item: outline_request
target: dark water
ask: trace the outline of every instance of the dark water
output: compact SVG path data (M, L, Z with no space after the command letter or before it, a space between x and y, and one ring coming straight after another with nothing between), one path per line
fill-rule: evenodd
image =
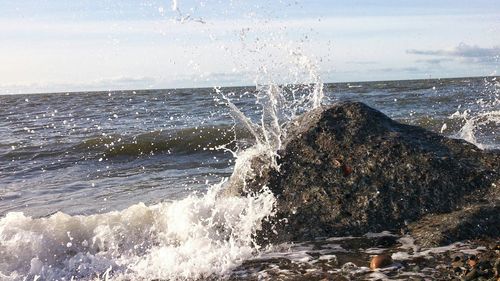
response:
M90 214L125 208L137 202L151 203L182 198L195 191L205 191L208 183L214 183L231 174L233 162L232 154L213 149L221 145L248 138L248 134L236 127L225 106L213 89L180 89L166 90L44 94L0 96L0 216L12 211L19 211L38 217L61 211L70 214ZM415 124L451 136L464 137L467 128L457 135L467 121L477 117L474 127L475 142L486 147L498 146L500 142L498 123L491 121L499 117L499 92L496 78L489 77L430 80L325 84L326 103L342 100L359 100L382 111L391 117L406 123ZM256 91L254 87L221 89L226 93L234 93L237 106L250 117L258 118L260 111L252 94ZM468 117L449 118L456 111L468 111Z

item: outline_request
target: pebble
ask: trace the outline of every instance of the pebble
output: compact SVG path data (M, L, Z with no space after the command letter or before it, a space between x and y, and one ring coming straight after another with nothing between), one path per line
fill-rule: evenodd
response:
M359 268L355 264L351 262L348 262L346 263L341 267L341 271L345 273L349 273Z
M370 264L370 268L373 270L377 268L380 268L388 266L392 264L393 262L391 256L387 255L377 255L373 257L372 258Z
M349 176L353 171L352 167L351 167L348 165L343 165L342 168L343 173L345 177Z
M461 269L464 265L464 264L461 257L459 256L455 256L451 264L453 269L457 269L461 270Z
M468 265L472 268L476 267L478 261L476 256L475 255L471 255L473 256L470 256L467 262Z

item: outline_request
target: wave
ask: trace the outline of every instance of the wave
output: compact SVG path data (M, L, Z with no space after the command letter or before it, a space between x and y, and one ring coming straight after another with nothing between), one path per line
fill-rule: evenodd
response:
M230 149L234 149L238 146L245 147L251 143L251 135L245 128L226 125L202 127L187 128L167 131L161 130L135 135L128 135L116 134L94 137L82 141L76 145L62 141L59 143L49 144L45 146L21 146L17 144L11 144L1 145L0 148L5 147L6 152L1 157L7 159L13 159L20 160L24 159L33 160L50 157L70 156L76 158L90 159L103 157L134 156L148 155L160 153L195 153L214 150L221 147L225 147Z
M201 151L214 150L220 147L234 148L237 144L243 142L251 136L249 133L241 128L236 128L232 126L212 126L210 127L198 127L181 129L173 131L157 131L131 136L117 134L88 139L73 147L73 151L82 152L89 152L93 151L106 157L127 156L136 156L160 153L196 153Z
M60 212L44 218L32 218L17 212L8 213L4 218L0 219L0 279L8 281L21 280L112 280L198 279L226 273L254 254L258 248L253 243L253 237L264 219L272 214L275 200L269 189L256 196L240 197L225 197L217 196L221 184L213 188L204 196L191 196L179 201L161 203L153 206L147 206L141 203L131 206L125 210L87 216L71 216Z
M189 154L215 150L218 148L224 147L232 150L239 146L245 147L251 144L251 134L243 128L226 125L220 125L218 126L185 128L174 130L162 130L134 135L116 134L94 137L82 141L76 145L64 140L57 143L50 143L44 146L36 145L25 145L14 143L4 144L0 144L0 152L5 151L0 154L0 159L33 160L48 158L71 158L71 162L80 159L109 158L123 156L136 156L149 155L163 153L180 153Z
M453 137L463 139L475 145L481 149L499 149L498 140L494 132L498 132L500 127L500 110L493 110L491 111L487 111L470 115L466 110L462 113L458 112L454 113L450 118L463 119L464 125L460 129ZM493 139L489 141L485 141L484 134L488 131L492 133Z

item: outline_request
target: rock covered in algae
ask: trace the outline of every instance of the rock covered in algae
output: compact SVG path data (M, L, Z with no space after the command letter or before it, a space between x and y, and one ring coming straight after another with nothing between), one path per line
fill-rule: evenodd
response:
M259 237L270 242L309 240L317 237L355 235L386 230L408 229L408 224L421 238L432 234L434 238L425 240L429 244L449 243L455 240L498 235L499 216L491 215L499 209L500 179L500 151L483 151L472 144L462 140L448 138L419 127L398 123L380 112L360 102L342 102L313 110L301 116L290 127L284 149L278 152L280 168L261 171L257 177L249 181L244 192L255 192L265 185L277 196L276 216L266 223ZM418 224L422 218L433 223L434 227L426 227Z

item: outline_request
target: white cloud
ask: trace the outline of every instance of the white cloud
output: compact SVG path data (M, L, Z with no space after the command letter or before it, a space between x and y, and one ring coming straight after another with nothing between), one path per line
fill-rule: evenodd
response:
M411 49L406 51L409 54L424 56L449 57L462 59L467 62L488 63L498 63L500 60L500 46L486 47L481 47L477 45L469 45L462 42L458 46L449 49L427 50ZM437 60L444 60L442 59L434 59Z
M100 79L86 82L72 83L49 82L39 83L17 84L0 84L0 94L38 93L75 91L90 91L113 90L140 89L155 88L157 82L154 78L148 77L113 77L115 78Z

